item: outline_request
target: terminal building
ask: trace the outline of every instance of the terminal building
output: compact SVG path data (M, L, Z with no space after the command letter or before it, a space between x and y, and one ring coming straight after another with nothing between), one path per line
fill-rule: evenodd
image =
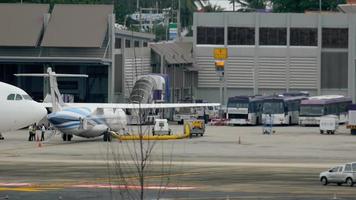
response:
M226 88L225 103L228 96L264 94L299 91L307 91L312 95L339 94L351 97L356 101L355 62L356 55L355 48L356 15L341 13L308 13L304 14L286 13L239 13L228 12L224 13L194 13L194 20L193 35L195 65L198 69L198 98L206 99L210 102L219 102L219 83L219 79L215 71L213 52L215 48L228 48L228 58L225 62L225 80Z
M56 4L51 11L49 4L5 4L1 3L0 11L0 80L20 87L27 91L35 100L42 100L48 90L46 82L43 78L31 77L16 77L12 74L21 73L44 73L49 66L57 73L87 74L90 78L58 78L59 86L62 93L74 95L75 102L124 102L128 97L124 89L132 86L133 77L151 72L150 51L147 43L155 39L154 35L116 29L112 5L84 5Z

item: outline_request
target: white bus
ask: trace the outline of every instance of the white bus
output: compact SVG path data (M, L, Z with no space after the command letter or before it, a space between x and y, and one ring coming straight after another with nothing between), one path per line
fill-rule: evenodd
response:
M320 117L327 115L335 115L339 121L339 123L346 123L348 116L348 107L352 102L352 100L343 96L337 95L328 95L324 96L319 96L311 97L308 99L301 102L300 108L300 112L299 125L320 125Z
M300 103L302 100L307 98L307 95L298 96L294 96L277 95L273 96L268 96L263 98L262 119L262 123L266 123L267 118L269 122L275 125L287 125L298 124L299 120L299 115Z
M230 125L256 125L261 123L261 116L262 100L260 96L234 96L236 97L231 97L228 99L227 110L227 124Z

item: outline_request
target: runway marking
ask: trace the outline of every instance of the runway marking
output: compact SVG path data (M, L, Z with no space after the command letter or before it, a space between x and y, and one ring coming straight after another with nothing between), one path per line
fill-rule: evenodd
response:
M9 186L20 187L27 186L31 186L31 184L29 183L0 183L0 186Z
M275 167L298 168L328 168L331 166L338 165L338 163L306 163L302 162L298 163L288 162L280 163L282 162L223 162L201 161L179 161L167 162L157 161L153 161L149 163L152 165L161 165L165 164L167 165L190 166L204 166L217 167L221 166L228 167ZM37 163L35 162L42 163L51 163L84 164L113 164L117 163L124 164L136 164L136 161L118 161L96 160L76 160L68 159L64 160L42 159L36 159L18 158L9 157L5 158L2 158L2 161L8 162Z
M66 188L85 188L89 189L94 188L101 189L105 189L109 188L114 189L118 189L139 190L141 186L133 185L124 185L102 184L53 184L51 185L55 187L42 186L37 184L25 183L0 183L0 191L9 191L30 192L38 192L50 190L54 190ZM188 186L144 186L145 191L146 190L192 190L196 189L196 187Z
M125 189L138 190L142 188L140 186L132 185L119 185L101 184L82 184L78 185L74 185L71 187L80 188L102 188L121 189ZM182 186L144 186L144 189L149 190L188 190L192 190L196 189L196 187Z
M15 188L7 187L0 187L0 191L11 191L26 192L38 192L45 191L45 190L41 188L27 187L19 187Z

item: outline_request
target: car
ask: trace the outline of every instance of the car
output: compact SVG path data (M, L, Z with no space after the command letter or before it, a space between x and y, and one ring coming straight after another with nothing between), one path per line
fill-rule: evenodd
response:
M356 162L352 162L354 163L349 163L342 165L336 166L332 168L327 171L321 172L319 176L319 179L322 184L323 185L327 185L330 183L335 183L340 186L340 185L345 184L351 187L353 186L356 181Z

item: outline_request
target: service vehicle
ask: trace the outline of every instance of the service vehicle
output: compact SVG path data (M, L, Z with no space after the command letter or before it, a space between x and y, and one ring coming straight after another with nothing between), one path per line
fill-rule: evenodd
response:
M325 134L323 133L331 134L335 134L336 131L339 126L339 120L337 116L335 115L325 115L327 116L322 116L320 119L320 126L319 124L320 130L320 134Z
M178 122L178 124L184 124L185 121L190 120L197 119L198 117L196 112L194 112L194 109L190 108L178 108L180 109L176 109L174 114L173 117L173 121Z
M332 168L327 171L321 172L319 176L319 179L322 184L323 185L327 185L330 183L335 183L340 186L343 184L345 184L352 187L354 184L356 180L356 162L352 162L354 163L349 163L342 165L336 166Z
M356 135L356 104L353 104L349 106L348 111L349 109L348 114L348 122L346 127L351 130L351 133L352 135Z
M152 135L171 135L172 133L171 129L169 127L167 119L155 119L155 123L153 128L152 129Z
M204 120L189 120L184 123L188 123L190 128L190 132L191 136L193 135L200 136L198 135L203 136L205 132L205 124Z

